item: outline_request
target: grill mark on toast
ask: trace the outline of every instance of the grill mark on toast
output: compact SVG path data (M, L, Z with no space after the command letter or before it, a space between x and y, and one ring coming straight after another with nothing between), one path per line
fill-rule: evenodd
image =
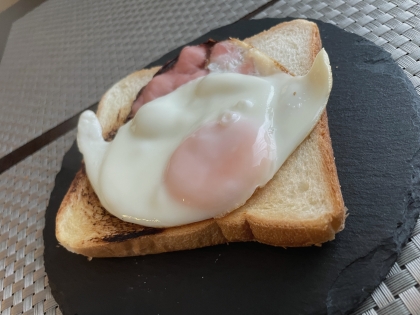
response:
M109 141L108 142L113 140L115 137L117 133L118 129L113 129L106 135L105 140L105 141Z
M119 128L133 118L133 116L130 111L130 113L124 113L124 108L120 108L117 115L116 121L122 123L118 123L104 136L105 141L112 141L115 137L117 133ZM142 91L143 91L144 87L139 91L139 92L136 98L139 96Z
M84 211L87 213L85 217L90 219L92 226L98 226L96 235L88 241L101 243L106 242L120 242L142 236L156 234L162 232L163 229L146 227L133 223L123 221L111 214L102 206L87 177L86 170L83 163L72 184L72 192L74 188L76 192L80 194L81 198L88 207L81 207L79 211Z
M107 236L102 238L103 241L111 243L116 242L120 242L135 238L144 236L149 235L154 235L162 232L162 229L148 227L144 227L143 230L139 231L126 233L122 234L118 234Z

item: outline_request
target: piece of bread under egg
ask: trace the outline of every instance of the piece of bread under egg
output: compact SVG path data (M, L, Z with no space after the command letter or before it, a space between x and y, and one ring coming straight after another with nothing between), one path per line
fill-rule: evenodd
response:
M246 204L223 217L171 228L152 228L122 221L107 212L101 205L90 184L83 166L74 179L62 203L56 218L56 235L59 242L70 251L91 257L118 257L142 255L190 249L237 241L255 241L276 246L293 247L316 245L335 239L335 234L343 229L346 213L338 179L328 127L327 113L325 111L314 129L289 158L266 186L256 191ZM278 62L295 75L303 75L307 73L321 47L321 39L316 24L303 20L295 20L280 24L266 31L244 40ZM101 98L97 113L105 139L112 137L130 113L132 104L140 88L148 83L160 67L135 72L117 83Z

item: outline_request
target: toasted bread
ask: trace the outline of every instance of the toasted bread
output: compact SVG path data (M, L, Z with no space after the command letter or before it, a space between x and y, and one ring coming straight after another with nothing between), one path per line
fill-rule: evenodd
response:
M122 221L108 213L101 205L90 184L83 166L74 179L62 203L56 218L56 235L59 242L70 251L92 257L119 257L151 254L196 248L229 242L244 241L256 241L276 246L291 247L317 245L335 238L335 234L343 229L346 212L340 188L330 139L326 111L311 133L300 145L265 187L257 190L245 205L223 217L171 228L150 228ZM302 76L308 72L321 46L321 41L317 25L302 19L280 24L266 31L245 40L249 44L255 47L284 66L291 73ZM105 94L100 102L97 115L102 126L104 139L110 139L125 121L130 112L132 104L139 90L149 81L159 67L135 72L117 83Z

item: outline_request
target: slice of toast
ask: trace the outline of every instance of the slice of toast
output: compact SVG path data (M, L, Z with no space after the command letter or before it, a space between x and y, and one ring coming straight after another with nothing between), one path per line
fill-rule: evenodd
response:
M56 218L56 235L59 242L70 251L92 257L119 257L141 255L196 248L236 241L256 241L277 246L290 247L316 245L334 239L336 233L343 229L346 212L338 180L329 133L326 111L312 132L294 152L266 186L256 191L246 204L222 218L212 219L177 227L161 229L145 227L122 221L108 213L101 205L90 184L83 166L74 179L62 203ZM294 20L276 26L245 41L279 62L295 75L303 75L308 72L316 55L321 48L320 36L316 24L303 20ZM104 139L110 139L125 121L130 112L132 104L139 90L149 81L159 68L153 68L135 72L114 85L103 97L99 105L97 115L103 128Z

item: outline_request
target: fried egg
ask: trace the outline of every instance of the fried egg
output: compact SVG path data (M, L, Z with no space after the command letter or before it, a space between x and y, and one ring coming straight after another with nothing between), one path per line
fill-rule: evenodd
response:
M213 72L184 84L171 93L148 102L139 109L134 118L120 128L114 139L108 142L103 139L101 126L93 111L85 111L79 120L77 141L84 158L88 178L102 205L112 214L123 220L151 227L173 227L222 216L236 209L245 203L258 187L262 187L271 179L288 157L311 131L319 119L327 103L332 83L332 79L328 56L325 50L321 50L308 74L304 76L293 76L280 71L271 71L269 75L262 76L223 72Z

